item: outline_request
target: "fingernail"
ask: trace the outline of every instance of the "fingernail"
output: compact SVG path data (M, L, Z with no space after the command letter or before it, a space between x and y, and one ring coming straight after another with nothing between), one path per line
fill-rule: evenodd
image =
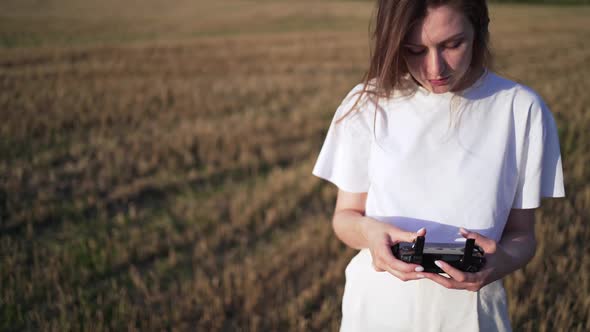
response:
M434 264L440 268L442 268L442 264L440 260L437 260L433 263L436 263Z
M468 231L465 229L461 227L459 230L459 233L462 234L468 234Z
M425 278L425 275L421 274L417 274L416 277L419 278Z
M425 230L425 228L423 227L419 229L416 233L419 233Z
M419 266L415 268L415 272L423 272L424 270L425 269L421 266Z

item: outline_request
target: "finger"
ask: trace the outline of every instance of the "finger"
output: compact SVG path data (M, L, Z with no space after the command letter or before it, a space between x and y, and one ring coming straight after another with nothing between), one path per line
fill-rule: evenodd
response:
M423 267L417 264L413 264L407 263L397 259L393 254L391 247L387 245L375 249L375 255L373 259L378 267L385 269L390 268L397 271L406 273L413 272L421 272L424 270Z
M421 266L417 264L412 264L401 261L394 258L393 261L391 261L386 265L390 268L400 272L406 273L419 272L423 272L424 268Z
M446 288L451 289L459 289L458 283L451 278L449 278L445 277L436 273L424 273L425 278L427 278L441 285Z
M416 237L419 236L425 236L426 234L426 229L424 228L420 228L419 230L415 232L411 232L403 231L399 229L392 229L389 234L393 243L404 242L411 242L415 241Z
M472 283L476 281L475 276L471 273L467 273L460 270L454 267L447 263L440 260L435 260L435 264L451 277L454 280L460 283Z
M387 271L383 269L376 264L375 261L372 261L372 265L375 271L380 272L382 272Z
M417 231L416 230L416 235L419 236L425 236L426 234L426 228L423 227L421 228Z
M496 251L496 243L495 241L476 232L469 231L463 228L460 228L459 231L462 236L467 239L474 239L477 245L481 247L486 253L492 253Z
M387 271L381 266L379 256L376 252L371 251L372 260L371 261L372 266L376 272L382 272Z
M405 273L416 272L420 272L425 271L423 267L417 264L413 264L404 262L396 258L388 246L386 249L378 253L379 260L382 265L390 268L397 271Z
M388 271L391 274L402 281L407 281L423 279L425 278L425 274L416 272L407 273L403 273L389 268Z
M385 269L391 269L400 272L405 273L416 272L420 272L424 271L423 267L417 264L413 264L407 263L397 259L389 249L382 251L378 255L378 265Z
M393 254L390 247L382 248L382 250L378 254L379 262L383 269L387 267L393 270L404 273L419 272L424 271L423 267L417 264L411 264L398 260ZM391 243L408 242L413 242L417 236L424 236L426 233L426 229L422 228L415 232L408 232L395 228L393 228L389 233Z
M459 289L468 290L474 292L480 291L482 284L477 282L469 283L462 283L455 280L451 277L448 277L434 273L424 273L425 278L427 278L441 285L446 288L451 289Z

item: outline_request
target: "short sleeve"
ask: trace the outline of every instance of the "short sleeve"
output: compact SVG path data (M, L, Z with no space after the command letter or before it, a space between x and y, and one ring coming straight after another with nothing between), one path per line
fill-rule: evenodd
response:
M540 206L542 197L564 197L565 195L560 147L557 127L553 116L545 104L538 97L531 105L529 111L528 134L525 138L522 150L517 189L512 208L523 209L536 208Z
M367 192L369 188L369 162L372 138L370 120L371 109L366 102L360 101L355 109L351 111L362 89L362 85L358 85L348 93L338 108L331 123L324 142L312 173L316 176L329 181L336 185L339 189L349 192L358 193Z

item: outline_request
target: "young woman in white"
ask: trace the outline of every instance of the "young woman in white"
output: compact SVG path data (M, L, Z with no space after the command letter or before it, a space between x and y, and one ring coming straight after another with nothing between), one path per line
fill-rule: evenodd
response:
M334 183L339 189L333 220L334 232L348 246L361 250L345 268L346 282L342 306L342 331L511 331L502 278L527 264L535 254L534 209L540 207L541 197L564 197L560 151L556 127L551 113L538 95L528 88L499 76L490 70L488 11L485 0L441 1L415 0L379 0L377 6L372 57L364 82L353 88L337 110L312 174ZM476 273L462 272L442 262L438 262L446 274L426 273L420 265L403 263L392 255L391 246L397 242L412 242L417 235L425 235L427 242L455 242L473 238L484 250L487 261L483 269Z

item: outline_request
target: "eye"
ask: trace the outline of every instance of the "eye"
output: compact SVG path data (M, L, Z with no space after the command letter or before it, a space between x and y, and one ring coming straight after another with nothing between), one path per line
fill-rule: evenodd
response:
M416 56L424 54L426 51L426 49L425 48L413 47L406 47L405 49L408 54Z
M450 49L455 49L459 47L463 42L463 40L458 40L450 42L445 45L445 48Z

